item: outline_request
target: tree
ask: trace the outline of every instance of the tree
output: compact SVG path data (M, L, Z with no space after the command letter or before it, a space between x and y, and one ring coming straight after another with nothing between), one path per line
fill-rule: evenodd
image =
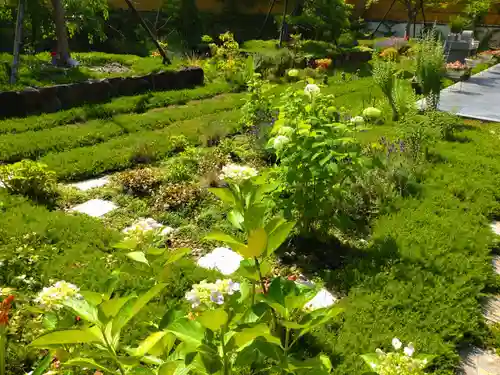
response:
M337 41L343 31L350 26L349 17L354 7L343 0L304 0L298 8L297 15L289 16L287 18L289 24L295 26L298 32L306 36L316 39L324 39Z
M63 65L67 64L70 58L68 39L68 35L66 25L65 12L64 7L61 0L51 0L52 5L53 9L53 15L55 27L56 36L57 40L57 51L59 56L58 60L59 64Z
M66 34L66 41L72 38L77 34L86 34L91 44L95 39L104 40L106 37L104 30L105 21L108 19L108 4L106 0L26 0L26 9L23 28L26 32L26 37L23 41L24 49L34 52L39 50L40 46L44 40L58 39ZM18 0L0 0L0 21L12 22L17 11L18 4ZM61 31L63 27L66 29L65 34Z

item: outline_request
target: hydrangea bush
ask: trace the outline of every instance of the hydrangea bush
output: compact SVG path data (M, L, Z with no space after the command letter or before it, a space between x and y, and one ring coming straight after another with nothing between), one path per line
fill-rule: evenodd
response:
M392 339L392 345L395 351L387 353L383 352L381 349L377 349L375 354L366 354L361 356L370 369L380 375L423 375L425 374L424 370L431 362L434 357L435 356L424 354L415 355L415 346L411 343L404 347L402 342L397 338Z

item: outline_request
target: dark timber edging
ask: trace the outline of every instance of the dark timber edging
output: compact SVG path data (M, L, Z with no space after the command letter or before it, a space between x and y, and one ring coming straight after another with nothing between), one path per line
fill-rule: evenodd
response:
M76 83L37 88L28 88L22 91L10 91L0 92L0 118L15 117L21 117L34 114L53 112L63 109L67 109L87 104L103 103L113 97L135 95L151 91L161 91L191 88L204 83L204 73L202 69L197 67L192 67L176 71L161 72L139 77L122 77L87 81Z

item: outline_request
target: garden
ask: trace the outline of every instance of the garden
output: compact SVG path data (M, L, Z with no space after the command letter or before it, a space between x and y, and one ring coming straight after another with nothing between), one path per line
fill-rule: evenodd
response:
M286 19L291 35L279 39L238 41L230 31L201 37L196 47L204 53L186 55L169 52L172 64L166 68L157 52L144 57L96 52L71 54L81 65L73 68L45 67L49 53L23 56L16 87L2 83L2 89L44 86L197 68L203 70L203 84L172 90L153 90L46 113L0 119L0 374L64 375L273 374L398 375L455 374L461 366L460 352L471 346L500 352L500 323L488 322L483 315L484 300L500 292L500 280L491 264L499 254L499 237L492 229L500 216L500 124L469 120L437 110L441 89L500 62L499 50L489 47L463 63L446 63L444 46L435 29L409 40L393 37L370 40L348 20L349 6L344 3L346 13L331 27L306 7L303 17ZM305 33L310 23L316 25L313 37ZM283 33L285 21L277 16L278 29Z

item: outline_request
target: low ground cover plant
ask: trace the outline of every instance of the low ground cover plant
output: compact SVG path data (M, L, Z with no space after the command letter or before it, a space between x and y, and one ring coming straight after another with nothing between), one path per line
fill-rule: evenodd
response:
M8 372L127 373L222 373L363 374L371 370L383 374L453 373L459 362L457 348L469 342L491 344L493 340L482 319L478 297L499 287L491 268L491 251L496 242L487 224L498 212L500 125L465 124L454 117L429 111L420 114L408 103L415 103L408 84L394 83L390 93L400 120L391 121L392 109L372 77L363 77L363 73L343 74L321 71L329 77L327 83L304 81L301 73L287 87L278 84L265 90L257 75L248 85L251 95L237 94L159 111L112 117L113 123L131 132L95 145L46 154L42 159L58 178L71 180L134 167L117 178L120 184L60 198L62 207L91 198L108 198L120 207L101 220L55 211L20 196L0 192L0 323L8 320ZM422 353L433 353L434 359L418 357ZM398 67L405 67L405 57L401 55ZM30 321L26 329L18 321Z

